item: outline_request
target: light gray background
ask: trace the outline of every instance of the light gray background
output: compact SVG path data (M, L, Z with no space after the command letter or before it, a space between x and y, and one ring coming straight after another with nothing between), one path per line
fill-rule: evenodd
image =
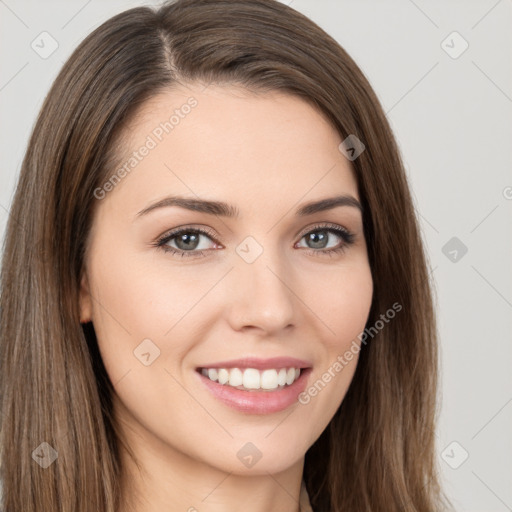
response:
M432 269L432 277L436 287L442 355L442 401L438 435L440 463L447 492L459 511L500 512L512 509L512 375L511 368L512 284L511 273L512 251L512 0L453 1L401 0L374 1L286 0L288 4L307 15L338 40L364 71L379 96L400 145L413 190ZM144 4L140 1L67 0L59 1L0 0L0 227L3 240L12 195L27 140L38 111L54 77L70 53L89 32L111 16L127 8ZM30 45L45 30L58 42L58 50L43 60ZM457 58L450 57L462 47L463 41L450 34L456 30L470 46ZM444 246L455 236L460 247L448 245ZM468 248L463 256L460 242Z

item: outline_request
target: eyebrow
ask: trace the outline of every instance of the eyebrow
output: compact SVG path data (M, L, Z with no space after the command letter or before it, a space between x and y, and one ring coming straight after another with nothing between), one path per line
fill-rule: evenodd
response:
M137 213L136 217L141 217L157 209L165 207L177 206L189 210L229 218L235 218L239 217L239 211L237 207L224 202L176 196L169 196L150 205ZM296 210L295 215L301 217L308 216L317 213L343 206L347 206L356 208L363 212L363 209L359 201L354 197L350 195L341 195L310 202L303 205Z

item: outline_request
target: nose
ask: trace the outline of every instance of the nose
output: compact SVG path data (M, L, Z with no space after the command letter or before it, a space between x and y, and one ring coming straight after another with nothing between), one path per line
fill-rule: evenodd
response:
M242 259L236 262L235 267L230 274L228 297L228 318L233 330L244 330L249 328L258 329L268 334L274 334L288 327L293 324L297 298L293 291L293 276L289 265L284 261L284 257L275 251L265 250L261 256L254 262L248 263Z

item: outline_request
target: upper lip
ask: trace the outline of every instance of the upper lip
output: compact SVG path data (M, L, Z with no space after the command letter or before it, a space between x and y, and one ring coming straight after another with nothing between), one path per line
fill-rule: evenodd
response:
M247 358L233 359L233 360L210 363L197 367L200 368L252 368L260 370L286 368L307 368L311 367L311 363L305 360L289 357L276 357L264 359L252 357L245 357Z

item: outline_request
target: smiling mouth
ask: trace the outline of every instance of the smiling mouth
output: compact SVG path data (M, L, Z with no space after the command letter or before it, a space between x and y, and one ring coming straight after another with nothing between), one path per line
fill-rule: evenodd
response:
M197 371L210 380L224 386L246 391L278 391L287 388L297 381L305 369L296 367L283 367L277 368L260 370L255 368L198 368Z

